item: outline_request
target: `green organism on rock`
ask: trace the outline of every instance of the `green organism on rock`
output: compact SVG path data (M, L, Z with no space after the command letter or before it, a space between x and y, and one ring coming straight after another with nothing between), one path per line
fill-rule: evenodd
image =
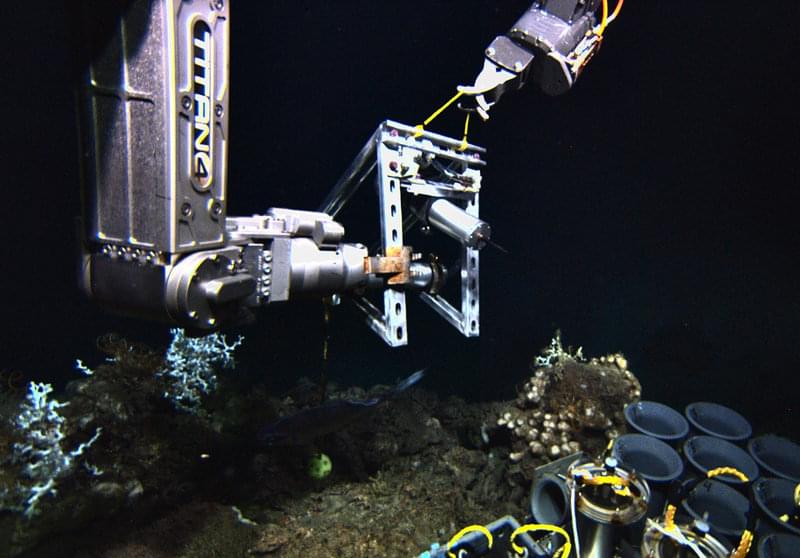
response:
M323 453L319 453L311 457L308 464L308 472L310 477L315 480L321 480L328 476L332 470L332 462L329 456Z

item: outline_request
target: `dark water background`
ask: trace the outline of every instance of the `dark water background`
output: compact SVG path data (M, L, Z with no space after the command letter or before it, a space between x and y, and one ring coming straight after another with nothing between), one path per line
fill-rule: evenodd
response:
M390 382L416 368L431 365L427 386L473 399L511 398L532 358L560 327L566 344L581 345L589 356L624 351L643 385L644 396L681 407L692 400L714 400L738 408L761 430L776 430L800 438L797 350L800 312L796 285L799 123L796 95L799 6L794 2L627 1L619 20L608 29L604 46L571 93L552 100L531 89L505 96L486 125L474 125L470 140L488 148L481 211L510 255L487 249L482 255L480 340L465 340L420 304L410 306L409 348L388 350L346 305L336 311L333 322L330 376L344 383ZM528 1L239 2L232 11L229 214L250 214L274 206L314 209L382 119L417 124L481 69L483 48L527 9ZM31 378L61 383L75 377L74 358L97 364L94 337L109 330L155 344L168 342L167 328L109 316L83 299L76 288L76 244L73 219L79 212L79 172L69 42L76 37L66 18L72 3L17 3L14 25L4 30L1 155L3 163L2 324L0 367L20 369ZM239 373L264 378L277 394L301 375L319 374L323 331L320 304L303 303L269 309L247 331ZM347 215L348 240L368 242L377 237L377 213L366 197ZM445 113L430 129L458 136L461 116Z

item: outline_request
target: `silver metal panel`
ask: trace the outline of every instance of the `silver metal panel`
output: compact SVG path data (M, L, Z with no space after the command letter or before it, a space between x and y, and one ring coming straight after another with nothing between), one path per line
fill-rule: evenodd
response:
M130 221L128 211L129 190L127 176L128 162L126 156L127 131L126 122L126 102L116 97L99 94L93 99L93 107L97 120L94 146L96 161L96 166L92 175L95 179L97 185L92 224L95 230L94 240L126 243L130 235ZM103 187L99 185L115 185L120 182L119 187Z
M175 241L176 249L180 251L220 244L224 241L224 223L226 200L227 123L228 101L228 52L229 36L228 3L207 0L181 1L174 2L174 74L172 78L174 85L173 107L176 112L175 163L175 206L178 222ZM185 215L188 206L191 216Z
M414 127L390 120L386 120L381 124L381 131L391 131L392 129L412 135L416 139L428 139L438 144L454 149L460 149L462 141L425 130L421 131ZM486 153L486 149L482 147L472 144L467 144L467 147L463 151L467 153L477 153L481 154ZM389 138L395 137L390 134ZM450 153L451 157L456 154Z
M400 180L392 176L389 167L389 160L394 156L392 151L383 140L378 147L377 156L378 168L380 172L378 180L378 188L381 219L381 233L383 253L388 254L387 250L391 248L399 249L403 247L403 225L401 191ZM408 344L408 335L406 307L406 294L402 291L388 288L383 291L383 322L385 329L383 336L386 343L394 347Z
M108 4L99 1L86 7L84 35L90 54L81 107L86 240L97 245L112 244L169 253L178 253L223 246L224 242L228 76L228 9L224 2L161 0L136 0L128 3ZM210 132L207 147L212 164L209 184L198 187L192 179L196 134L196 108L200 97L202 105L210 107ZM198 59L194 37L199 22L205 22L210 30L209 54ZM211 80L207 89L197 89L197 69L206 64ZM101 11L105 19L96 19Z
M461 297L461 331L465 336L472 337L478 336L480 332L479 309L479 250L465 245L462 248L462 266ZM472 202L467 204L466 212L474 217L479 218L479 197L476 193Z

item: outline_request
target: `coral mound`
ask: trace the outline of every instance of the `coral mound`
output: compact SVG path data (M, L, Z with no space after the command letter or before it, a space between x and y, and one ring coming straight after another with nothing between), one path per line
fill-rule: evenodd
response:
M507 427L511 432L512 438L510 458L512 462L520 462L523 473L530 473L536 465L583 450L591 455L601 453L610 441L625 431L623 409L628 403L638 400L641 395L641 384L627 367L627 359L619 353L586 361L580 348L575 353L563 349L558 333L542 356L536 358L532 366L533 375L522 387L514 404L497 419L498 426Z

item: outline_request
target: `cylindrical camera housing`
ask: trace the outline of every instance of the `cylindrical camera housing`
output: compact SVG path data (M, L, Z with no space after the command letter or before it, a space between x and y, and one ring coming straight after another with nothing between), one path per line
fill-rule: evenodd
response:
M426 214L428 223L463 244L471 248L481 249L491 237L491 228L489 224L476 217L468 214L464 209L445 199L439 198L429 204Z

